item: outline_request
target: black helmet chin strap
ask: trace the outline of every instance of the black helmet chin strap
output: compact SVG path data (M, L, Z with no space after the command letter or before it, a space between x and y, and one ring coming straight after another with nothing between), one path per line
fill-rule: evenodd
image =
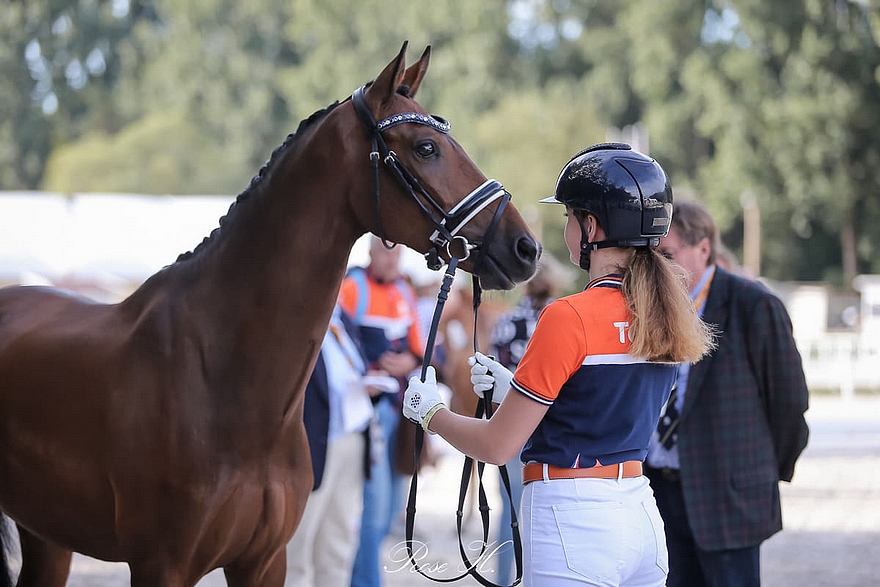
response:
M660 240L660 236L615 240L606 240L593 243L589 241L589 237L583 223L589 213L585 210L574 209L573 212L578 220L582 235L580 245L579 266L586 271L590 270L590 262L591 252L599 249L617 247L623 248L628 247L646 247L651 248L659 246Z
M584 210L572 210L578 220L581 231L581 238L579 260L579 267L589 272L591 265L591 252L599 249L617 247L644 246L657 246L660 238L627 240L606 240L593 243L589 241L589 237L583 222L589 213Z
M579 267L588 272L590 271L591 261L591 252L599 247L597 242L596 244L590 243L588 234L584 225L584 221L587 217L587 212L583 210L572 210L578 222L581 232L581 238L579 260Z

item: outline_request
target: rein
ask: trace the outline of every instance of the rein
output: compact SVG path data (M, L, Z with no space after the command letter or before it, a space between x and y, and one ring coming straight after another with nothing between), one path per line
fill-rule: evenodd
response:
M430 238L432 247L425 256L429 268L436 271L442 267L441 252L445 250L449 260L439 293L426 343L425 353L421 370L421 380L425 381L432 356L439 323L459 262L468 258L474 249L478 252L472 275L474 294L474 351L478 350L476 320L482 292L477 274L488 253L488 248L511 196L497 180L487 180L447 212L425 190L385 142L382 132L399 124L412 123L427 125L442 133L448 133L450 126L444 119L412 112L398 113L377 123L365 102L365 86L352 93L353 106L371 141L370 163L373 170L374 193L380 236L387 247L380 206L379 163L381 159L397 182L406 190L435 229ZM469 559L461 537L464 504L474 461L470 456L464 458L458 508L456 512L460 554L466 570L460 575L449 578L430 577L417 563L413 550L413 537L419 463L424 441L424 429L416 425L414 467L406 511L406 545L408 557L414 569L428 579L442 583L454 582L470 575L485 587L502 587L481 576L477 568L488 547L490 525L488 502L482 480L485 463L477 462L479 505L483 526L482 547L475 561ZM494 201L501 199L481 244L473 244L458 233L468 222ZM511 587L522 580L522 548L515 506L512 502L510 482L505 464L499 467L511 508L511 525L517 573ZM478 402L475 418L490 418L492 414L492 391L488 390Z
M456 522L460 556L465 570L458 576L441 578L428 575L416 561L413 549L413 540L420 456L424 445L425 432L421 426L416 425L413 471L406 510L406 550L412 567L421 575L435 582L446 583L457 581L470 575L485 587L504 587L491 581L480 574L478 567L489 544L490 521L488 500L483 483L485 463L476 461L478 485L478 501L483 530L481 548L475 559L471 562L462 540L463 511L474 463L473 457L465 456L461 477L458 506L456 512ZM452 256L442 282L429 331L420 379L425 381L443 308L448 297L459 259ZM499 469L511 511L511 528L516 568L516 577L510 587L520 584L522 576L522 547L516 506L513 502L509 476L506 465L500 465ZM472 275L474 299L474 351L479 350L477 330L477 316L482 292L477 275ZM487 390L478 402L474 418L488 418L492 416L492 390ZM499 214L497 213L487 234L492 230Z

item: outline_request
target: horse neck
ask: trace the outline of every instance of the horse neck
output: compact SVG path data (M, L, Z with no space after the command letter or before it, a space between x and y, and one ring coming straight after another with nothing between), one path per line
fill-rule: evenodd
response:
M364 232L349 206L353 174L339 174L340 162L321 160L314 148L297 147L273 164L248 198L242 200L230 211L221 229L191 257L167 267L131 297L130 305L160 318L174 315L174 337L195 346L206 375L231 382L225 385L225 393L253 393L254 386L261 388L260 405L277 414L277 407L262 393L279 389L281 403L290 402L290 395L305 385L318 352L354 242ZM254 403L254 398L241 397L242 402Z

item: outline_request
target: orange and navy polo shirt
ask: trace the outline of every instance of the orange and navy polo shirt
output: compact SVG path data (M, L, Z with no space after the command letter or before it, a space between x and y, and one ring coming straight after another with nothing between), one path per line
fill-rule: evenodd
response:
M677 364L650 362L631 355L629 333L630 316L620 289L621 277L616 274L593 280L583 292L558 299L543 310L525 353L515 372L511 387L537 402L550 407L520 454L523 462L537 462L572 468L614 464L630 460L644 460L651 435L657 424L662 407L667 400L677 371Z

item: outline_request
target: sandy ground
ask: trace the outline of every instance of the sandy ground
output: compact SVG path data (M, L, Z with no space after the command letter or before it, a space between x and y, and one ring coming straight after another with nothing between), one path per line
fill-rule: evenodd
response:
M859 397L849 400L832 397L815 397L807 415L811 428L811 441L798 464L793 483L781 485L784 530L766 542L762 548L763 582L764 587L875 587L880 576L880 397ZM442 456L437 467L420 476L415 539L425 543L423 568L440 577L453 576L460 565L455 525L455 515L461 459L451 448L441 447ZM119 587L128 585L129 575L126 565L103 562L76 554L67 587ZM412 572L401 549L403 538L402 524L397 526L386 542L385 586L402 587L438 584ZM466 514L466 539L476 539L480 536L479 519L473 514ZM222 587L226 584L220 571L214 571L199 582L198 587ZM493 475L487 475L492 505L498 506L497 487ZM493 562L490 557L483 566L484 575L492 580ZM477 581L466 579L455 584L476 585ZM290 576L285 585L291 587L297 583Z

